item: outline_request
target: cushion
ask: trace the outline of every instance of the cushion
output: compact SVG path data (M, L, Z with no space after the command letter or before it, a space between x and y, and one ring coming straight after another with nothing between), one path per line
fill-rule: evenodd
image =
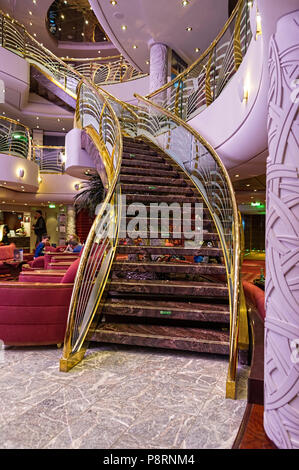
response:
M0 246L0 260L14 259L14 254L15 244L12 243L9 245Z
M29 262L30 267L33 268L44 268L45 262L45 258L44 256L40 256Z
M77 271L80 261L80 257L78 257L69 267L66 272L64 276L60 282L63 283L73 283L75 279Z

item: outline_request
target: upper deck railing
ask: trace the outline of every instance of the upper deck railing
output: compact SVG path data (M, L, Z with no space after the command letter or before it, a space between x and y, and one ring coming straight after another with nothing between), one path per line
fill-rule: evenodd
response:
M151 101L168 110L185 121L189 120L207 107L219 96L226 85L238 69L247 50L252 37L252 33L250 27L249 15L251 6L247 0L239 0L230 17L219 34L204 53L189 67L170 82L146 96Z

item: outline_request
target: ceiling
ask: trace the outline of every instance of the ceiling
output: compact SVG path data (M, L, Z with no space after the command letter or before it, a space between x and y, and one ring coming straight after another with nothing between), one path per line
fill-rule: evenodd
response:
M190 0L186 6L182 6L182 0L118 0L114 1L106 0L88 0L95 14L109 38L119 50L136 68L145 73L149 73L149 65L145 63L149 60L149 43L154 42L162 42L175 51L188 65L195 61L199 56L210 44L221 30L229 15L229 0ZM192 31L187 31L186 27L191 27ZM122 26L126 26L126 30L122 30ZM200 52L194 52L197 47Z
M57 41L48 31L46 22L48 9L54 0L0 0L0 8L4 13L8 13L11 17L19 21L27 30L30 34L34 35L37 40L59 57L73 57L77 58L88 57L103 57L120 54L119 52L110 41L94 42L96 43L73 42Z

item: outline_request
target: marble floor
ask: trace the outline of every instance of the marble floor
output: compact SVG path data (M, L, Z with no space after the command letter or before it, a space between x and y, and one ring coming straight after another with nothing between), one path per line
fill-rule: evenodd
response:
M0 364L0 449L7 449L230 449L234 441L246 407L248 366L238 366L237 400L225 399L225 385L227 370L227 357L123 346L91 344L83 362L67 373L59 372L59 361L62 351L55 347L13 348L1 351Z

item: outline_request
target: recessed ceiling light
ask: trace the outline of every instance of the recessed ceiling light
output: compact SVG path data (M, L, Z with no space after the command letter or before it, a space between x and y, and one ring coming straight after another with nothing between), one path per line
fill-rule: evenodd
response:
M191 30L192 32L192 27L188 26L190 27L186 27L186 31L190 32Z
M184 7L188 5L189 3L189 1L187 0L183 0L182 3L183 8Z
M127 28L127 26L126 25L122 25L121 28L122 30L126 30Z
M98 50L98 54L102 53L100 52L102 51Z
M117 5L117 1L115 0L111 0L110 2L112 6L113 6Z
M87 25L89 23L88 20L85 20L85 24Z
M30 27L31 26L34 24L30 21L29 25L30 23Z
M250 187L250 184L246 184L247 187Z
M149 60L146 60L146 64L149 65L150 61L149 63Z
M62 13L60 16L61 19L64 19L65 17Z
M133 49L137 49L138 46L137 45L133 45Z
M198 53L200 50L200 48L195 48L195 52Z
M29 11L29 15L32 15L32 11Z
M236 173L235 177L239 177L241 175L237 174Z
M36 0L33 0L33 4L36 4L37 3Z

